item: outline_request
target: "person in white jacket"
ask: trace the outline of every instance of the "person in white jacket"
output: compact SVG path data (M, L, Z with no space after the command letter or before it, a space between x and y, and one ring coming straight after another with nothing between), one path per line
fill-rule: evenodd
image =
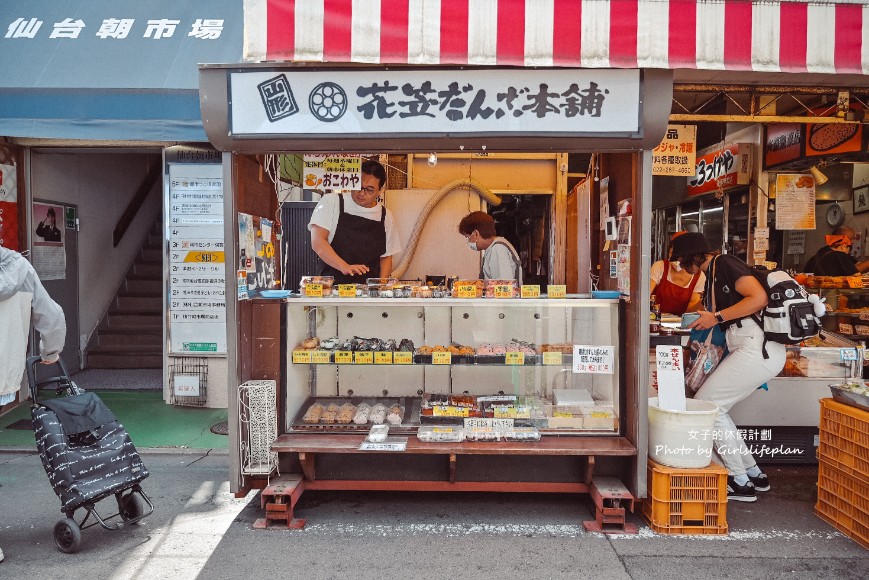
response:
M49 364L57 361L65 343L66 325L63 310L48 294L30 263L19 253L0 246L0 410L5 405L14 401L21 386L25 368L30 322L40 334L40 355L43 363ZM0 549L0 563L5 558Z

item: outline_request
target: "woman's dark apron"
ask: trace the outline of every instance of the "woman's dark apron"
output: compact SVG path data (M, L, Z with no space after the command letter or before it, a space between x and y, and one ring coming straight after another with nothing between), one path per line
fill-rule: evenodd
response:
M380 277L380 260L386 249L385 208L381 205L381 219L377 221L354 215L344 212L344 195L339 193L339 217L331 244L334 251L348 264L365 264L370 269L367 274L349 276L328 265L324 265L320 275L333 276L335 284L365 283L366 279Z

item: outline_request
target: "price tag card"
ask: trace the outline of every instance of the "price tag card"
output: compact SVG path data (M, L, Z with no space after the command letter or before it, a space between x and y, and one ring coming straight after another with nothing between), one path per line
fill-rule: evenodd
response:
M543 352L543 365L563 365L563 353L559 352Z
M292 354L293 364L304 364L312 362L312 355L311 351L307 350L294 350Z
M561 412L555 411L557 412L553 412L553 417L564 418L573 418L573 414L568 412Z
M477 294L477 289L476 285L470 284L458 284L457 296L460 298L476 298Z
M521 352L506 352L505 365L524 365L524 361L525 353Z
M356 286L353 284L339 284L338 287L338 293L339 297L344 298L354 298L357 296L356 291Z
M469 413L469 409L466 407L440 406L434 406L432 409L433 416L450 417L467 417Z
M310 283L305 285L305 297L323 297L323 284L316 284Z
M318 350L311 353L311 361L315 364L330 364L330 352L328 351Z
M393 352L374 352L374 360L375 364L393 364Z
M514 297L514 289L513 285L507 284L496 284L494 287L494 298L510 298Z
M353 362L353 353L350 351L336 351L334 359L336 364L349 364Z
M413 352L395 352L393 355L393 364L413 364Z
M361 451L396 452L403 452L406 450L407 442L407 438L387 438L387 441L377 443L366 441L363 442L358 449Z
M566 285L547 285L547 294L548 298L566 298Z
M540 285L522 285L520 290L520 294L521 298L540 298Z
M355 352L355 364L373 364L373 352L360 352Z
M840 349L841 360L846 361L857 361L857 349L848 349L842 348L844 349Z
M432 352L432 364L441 365L451 365L451 352Z

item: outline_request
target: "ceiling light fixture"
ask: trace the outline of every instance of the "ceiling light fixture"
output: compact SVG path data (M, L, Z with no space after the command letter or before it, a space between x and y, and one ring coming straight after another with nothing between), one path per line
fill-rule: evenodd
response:
M428 165L432 167L436 166L438 162L438 158L436 153L432 152L428 157Z

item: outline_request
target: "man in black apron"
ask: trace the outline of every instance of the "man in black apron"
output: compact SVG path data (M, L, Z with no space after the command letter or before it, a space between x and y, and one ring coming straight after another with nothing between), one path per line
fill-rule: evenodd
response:
M313 213L309 227L313 249L325 264L320 274L334 277L335 284L364 283L367 278L388 277L392 270L392 255L401 250L390 211L377 203L386 182L386 172L382 165L375 161L365 161L362 165L361 187L350 194L326 194ZM333 218L337 210L337 221Z

